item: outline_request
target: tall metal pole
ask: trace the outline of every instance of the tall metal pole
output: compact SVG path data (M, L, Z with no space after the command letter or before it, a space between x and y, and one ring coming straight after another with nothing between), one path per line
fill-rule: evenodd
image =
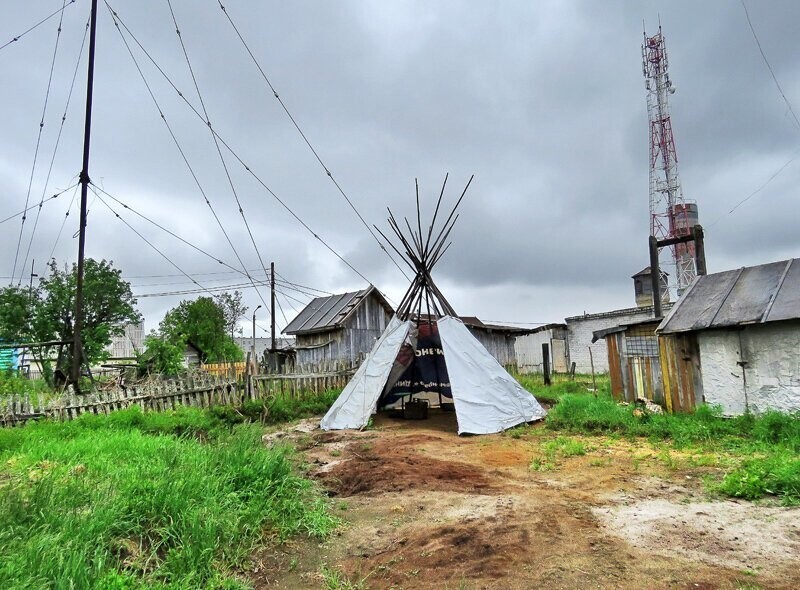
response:
M275 267L274 262L271 262L271 276L270 280L271 294L271 350L273 353L276 349L276 334L275 311Z
M79 230L79 240L77 269L73 351L71 381L79 392L79 383L82 354L81 330L83 321L83 294L85 239L89 177L89 162L94 72L97 13L97 0L92 0L91 9L87 81L85 125L82 169L80 173L81 194Z

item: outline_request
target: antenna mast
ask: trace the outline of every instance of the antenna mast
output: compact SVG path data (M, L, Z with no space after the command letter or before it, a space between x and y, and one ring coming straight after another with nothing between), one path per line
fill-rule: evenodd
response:
M71 380L76 390L80 392L80 372L83 356L83 348L81 334L84 316L83 293L84 273L85 240L86 234L88 186L90 182L89 171L89 150L90 144L95 52L97 11L97 0L92 0L91 7L86 102L84 139L82 169L80 173L81 195L80 204L79 243L77 265L76 293L71 375Z
M668 74L668 61L663 34L659 24L658 33L650 38L644 31L644 42L642 46L643 72L646 82L650 141L649 152L649 189L650 235L660 240L687 236L698 222L698 211L696 203L684 200L678 172L677 158L672 129L668 97L675 92ZM695 246L692 241L671 245L678 296L690 284L696 275L695 260Z

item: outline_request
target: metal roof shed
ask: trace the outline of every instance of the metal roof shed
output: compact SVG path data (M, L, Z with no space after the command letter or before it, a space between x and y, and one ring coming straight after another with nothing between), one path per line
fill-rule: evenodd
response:
M392 308L380 292L375 287L371 286L363 290L315 298L288 324L283 333L296 336L297 371L312 371L337 370L345 365L351 366L371 350L376 340L382 333L394 313Z
M698 358L696 363L705 402L721 406L726 414L773 409L784 411L800 411L800 258L776 262L697 277L659 326L657 332L661 337L672 367L677 367L687 347L696 347ZM678 388L682 376L680 371L665 371L665 387Z

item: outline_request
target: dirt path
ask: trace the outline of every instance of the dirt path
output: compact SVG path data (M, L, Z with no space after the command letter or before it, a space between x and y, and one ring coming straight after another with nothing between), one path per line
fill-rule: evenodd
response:
M631 588L741 589L800 588L800 510L756 505L747 502L709 501L701 482L709 468L677 468L673 456L648 445L593 437L570 442L581 445L580 452L558 451L566 440L537 427L510 434L458 438L453 414L441 414L421 423L378 418L375 429L362 432L315 432L289 434L303 450L312 475L328 490L345 525L339 535L322 544L285 545L279 552L257 555L254 578L257 588L431 588L452 589Z

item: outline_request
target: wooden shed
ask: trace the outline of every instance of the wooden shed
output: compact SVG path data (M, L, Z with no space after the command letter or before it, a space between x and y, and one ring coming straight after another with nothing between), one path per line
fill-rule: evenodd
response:
M384 330L394 312L382 294L375 287L371 286L360 291L315 298L295 317L282 333L295 336L296 372L315 372L356 365L371 349Z
M594 332L593 342L603 338L607 344L609 373L612 395L617 399L630 402L643 398L663 406L668 406L665 399L661 376L661 363L658 340L655 332L660 322L660 318L651 318Z

